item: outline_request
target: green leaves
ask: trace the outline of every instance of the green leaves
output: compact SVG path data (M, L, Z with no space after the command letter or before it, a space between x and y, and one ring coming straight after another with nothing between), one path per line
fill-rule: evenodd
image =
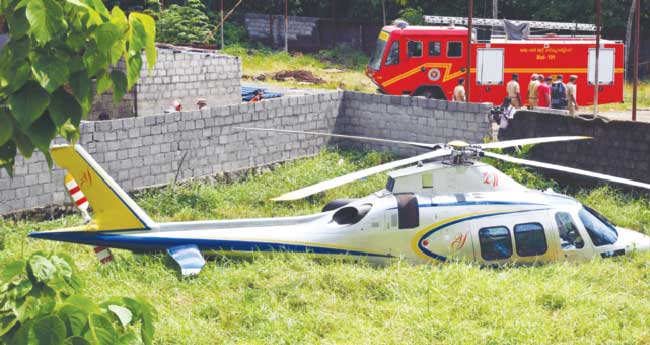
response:
M116 104L134 84L140 75L144 50L150 69L156 61L155 40L155 21L145 14L131 13L128 18L117 6L110 13L101 0L0 0L0 11L8 24L10 40L0 54L0 105L6 107L0 107L0 167L12 173L17 151L29 158L35 149L40 149L49 160L49 145L58 134L73 142L79 137L79 123L89 112L92 104L91 79L99 79L98 90L103 92L112 88ZM126 73L116 70L115 65L121 60L126 61L127 68Z
M30 81L18 91L9 97L9 106L14 118L22 129L27 129L35 121L42 116L49 103L49 94L41 86L34 82Z
M67 28L67 24L63 15L63 8L54 0L28 0L26 8L26 16L30 26L29 32L32 34L37 42L44 45L52 40L54 36Z
M50 315L37 319L32 326L29 335L29 343L36 345L50 345L63 344L66 334L66 330L65 325L61 319L56 316Z
M52 55L36 55L32 62L32 72L35 80L39 82L42 87L49 93L53 92L60 86L67 82L69 78L69 70L66 62Z
M78 295L79 285L71 259L64 255L46 255L42 253L35 253L26 261L18 260L5 265L0 272L0 344L56 344L77 345L132 344L151 344L154 332L153 324L155 317L155 311L151 305L141 300L126 297L113 299L100 305L85 297Z

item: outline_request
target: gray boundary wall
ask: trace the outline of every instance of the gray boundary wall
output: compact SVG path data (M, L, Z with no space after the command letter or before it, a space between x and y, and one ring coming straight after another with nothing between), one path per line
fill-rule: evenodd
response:
M135 87L135 91L128 92L118 106L114 105L111 91L95 97L89 116L89 120L98 120L100 113L107 113L111 119L135 116L134 109L137 102L137 116L143 116L159 114L169 107L174 100L179 100L185 110L193 110L198 109L196 103L198 98L205 98L209 106L239 103L241 99L241 60L237 57L206 51L194 51L186 49L173 49L158 47L157 52L157 59L153 69L149 71L145 56L139 80ZM120 62L117 67L125 72L124 62Z
M650 183L650 122L615 121L605 122L600 119L589 121L564 115L524 111L517 112L507 131L502 139L514 139L536 137L571 135L581 135L594 137L593 139L562 143L552 143L536 146L530 151L531 159L599 172L627 178L642 182ZM596 184L598 180L588 179L579 179L579 183L590 182ZM573 175L562 174L561 178L569 178L573 180Z
M109 174L127 191L166 184L173 181L183 156L187 155L179 171L179 180L225 172L231 172L312 155L334 143L344 146L351 146L351 142L333 141L324 137L279 133L243 131L234 127L245 126L342 133L424 142L444 142L458 138L474 142L480 141L491 132L487 116L488 105L473 105L398 96L368 95L356 92L325 91L317 94L294 96L266 100L262 102L227 105L196 111L103 121L82 123L80 143ZM0 171L0 214L67 202L63 186L63 170L56 168L50 172L41 154L36 153L31 159L17 158L15 178L9 178L4 171ZM389 149L385 146L370 144L371 149ZM398 151L399 154L412 154L412 149Z

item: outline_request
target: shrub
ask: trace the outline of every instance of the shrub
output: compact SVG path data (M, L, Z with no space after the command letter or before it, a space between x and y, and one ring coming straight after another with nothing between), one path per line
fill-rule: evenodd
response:
M0 344L135 344L140 343L151 344L154 330L155 311L151 305L141 300L123 297L112 299L98 305L93 301L78 294L81 284L75 275L76 269L71 259L64 256L35 253L27 260L17 260L6 265L0 273Z
M172 5L161 13L157 25L158 41L167 43L178 44L207 44L213 40L212 29L209 18L206 13L205 5L199 0L188 0L186 6Z

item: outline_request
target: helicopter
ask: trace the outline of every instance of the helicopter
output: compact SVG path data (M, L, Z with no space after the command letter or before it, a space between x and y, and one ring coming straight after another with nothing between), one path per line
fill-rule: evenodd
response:
M61 145L50 148L53 160L73 177L94 215L87 224L72 228L30 233L28 237L145 252L165 251L180 265L182 275L197 275L205 264L203 255L228 254L243 255L258 252L287 252L360 259L380 263L399 258L415 263L436 263L460 260L474 262L482 265L533 264L560 261L581 261L599 257L608 258L650 249L650 237L636 231L615 226L596 211L570 197L553 192L528 189L494 167L480 160L484 156L514 163L568 172L649 190L650 185L615 176L514 157L490 151L524 145L590 139L582 136L544 137L475 144L458 141L434 144L315 132L257 128L238 128L250 131L265 131L305 135L315 135L411 146L428 150L422 154L386 163L327 180L283 195L272 200L285 201L301 199L388 170L388 179L384 189L362 198L335 200L329 203L317 214L289 217L158 223L152 220L80 145Z

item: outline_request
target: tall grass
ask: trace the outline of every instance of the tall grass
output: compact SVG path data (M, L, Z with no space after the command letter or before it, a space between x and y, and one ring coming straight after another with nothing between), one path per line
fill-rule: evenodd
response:
M0 252L0 265L38 250L64 252L75 258L85 285L84 292L99 301L117 295L141 295L156 305L160 315L155 340L156 344L311 344L637 344L650 342L650 254L640 254L609 260L596 259L584 264L559 263L535 267L508 267L494 269L459 263L415 266L398 260L387 266L378 266L335 259L316 259L302 255L257 255L250 259L219 257L209 261L199 277L192 279L179 278L173 261L163 256L139 256L116 249L116 260L110 265L100 266L87 246L26 239L26 232L68 226L82 221L77 215L49 222L0 221L3 248ZM379 163L390 158L387 154L326 151L314 157L288 163L266 172L244 176L232 183L203 181L137 195L136 200L156 221L306 214L317 211L329 200L340 197L362 196L383 187L385 176L376 176L304 201L285 203L269 202L269 198L337 175ZM650 200L605 187L577 192L578 199L594 207L621 225L650 233Z

